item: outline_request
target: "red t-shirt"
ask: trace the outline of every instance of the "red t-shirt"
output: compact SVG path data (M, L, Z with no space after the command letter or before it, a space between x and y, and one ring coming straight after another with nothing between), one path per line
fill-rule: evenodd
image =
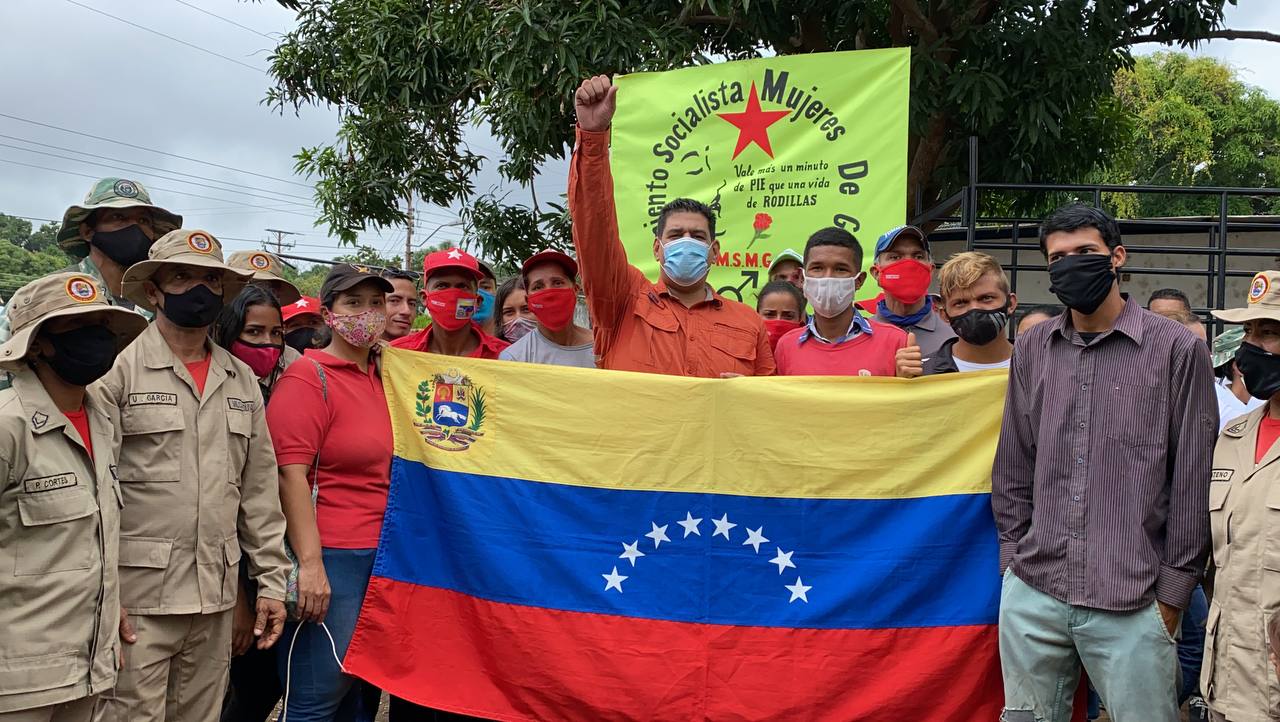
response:
M1261 462L1276 441L1280 436L1280 419L1272 419L1269 414L1262 417L1258 430L1255 454L1255 465Z
M873 334L860 333L852 339L836 344L825 343L812 336L800 344L799 340L808 328L795 329L781 338L774 352L778 375L863 376L896 376L896 351L907 346L907 333L892 325L871 321Z
M87 415L83 407L75 411L64 412L64 414L78 432L91 459L93 458L93 448L89 423Z
M208 372L210 367L211 355L207 353L203 360L195 362L183 362L192 377L200 394L203 394Z
M376 548L388 494L393 446L391 424L381 379L372 363L365 372L354 363L345 361L317 349L306 350L304 358L290 365L275 385L265 414L279 465L305 464L309 481L315 457L319 452L317 522L322 547L345 549ZM315 365L306 359L314 359L324 368L329 401L324 398Z
M472 331L479 337L479 346L467 357L489 359L498 359L501 351L509 346L508 342L487 334L477 325L472 323ZM405 348L417 351L427 352L429 348L430 337L433 326L428 327L395 340L391 342L391 346L398 348Z

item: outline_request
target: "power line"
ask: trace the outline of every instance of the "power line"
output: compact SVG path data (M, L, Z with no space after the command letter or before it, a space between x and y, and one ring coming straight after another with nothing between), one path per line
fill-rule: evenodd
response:
M99 176L25 163L4 158L0 158L0 163L4 163L46 171L55 172L98 180ZM232 199L220 198L153 186L155 190L182 195L227 203L237 203ZM253 204L243 203L245 207L260 208L312 218L312 215L296 211L272 209Z
M74 0L66 0L66 2L141 30L164 38L215 57L223 59L254 71L265 74L264 69L248 64L234 58L215 52L204 47L200 44L182 40L173 36L119 17Z
M279 182L292 184L311 189L310 185L299 182L258 173L168 152L70 129L1 112L0 117L6 118L42 127L141 150L227 170Z
M253 33L260 36L274 41L276 38L252 28L206 10L184 0L175 0L179 3L204 14Z
M310 203L303 203L245 192L238 188L207 184L168 175L161 175L154 172L144 172L140 177L154 176L162 179L220 191L238 193L247 197L260 199L276 203L290 203L296 206L312 207ZM10 148L26 152L90 165L94 165L119 171L133 173L113 166L91 161L85 161L74 157L25 148L6 143L0 143L0 147Z
M135 162L86 152L76 149L64 147L0 133L0 138L12 140L19 142L72 153L79 155L130 165L149 170L185 176L202 180L215 180L202 176L148 165ZM306 201L310 204L312 200L308 197L246 185L242 185L235 190L240 191L240 188L270 193L289 198L295 198ZM8 146L29 152L39 152L14 146ZM227 181L213 181L223 183L231 183Z

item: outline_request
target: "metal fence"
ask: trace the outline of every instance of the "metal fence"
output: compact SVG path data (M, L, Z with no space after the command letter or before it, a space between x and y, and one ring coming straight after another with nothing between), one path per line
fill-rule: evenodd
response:
M1196 245L1144 245L1139 242L1125 242L1126 249L1141 256L1161 255L1200 256L1205 260L1203 269L1125 265L1124 273L1195 277L1206 280L1207 291L1204 300L1192 298L1198 312L1227 307L1228 278L1250 278L1258 269L1232 268L1231 258L1269 256L1280 260L1280 247L1231 247L1229 234L1247 232L1280 232L1280 216L1233 218L1229 212L1232 198L1280 197L1280 188L1248 188L1136 185L1108 185L978 182L978 140L969 139L969 185L931 209L916 208L915 224L940 223L946 225L931 235L931 239L956 240L962 236L966 250L1008 253L1009 262L1002 262L1016 292L1019 272L1045 272L1046 262L1039 248L1038 228L1042 219L1014 215L984 216L981 211L983 194L1059 194L1102 207L1105 194L1138 194L1210 196L1216 199L1217 212L1208 217L1120 219L1122 234L1134 239L1162 233L1203 234L1204 242Z

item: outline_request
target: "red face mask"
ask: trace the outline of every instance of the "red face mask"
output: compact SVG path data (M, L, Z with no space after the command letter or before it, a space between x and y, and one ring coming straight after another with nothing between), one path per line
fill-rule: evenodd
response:
M913 259L903 259L880 268L878 283L887 295L904 304L911 305L923 298L931 281L932 265Z
M239 340L235 340L229 349L234 356L248 365L257 377L266 378L278 363L282 353L282 347L271 344L249 344Z
M434 324L447 331L456 331L470 324L478 304L478 294L464 289L451 288L427 293L425 300L426 308Z
M569 286L560 288L547 288L527 295L527 304L529 309L543 326L553 331L559 331L571 323L577 299L575 290Z
M781 337L787 333L804 325L802 323L780 319L766 319L764 323L769 336L771 349L776 349Z

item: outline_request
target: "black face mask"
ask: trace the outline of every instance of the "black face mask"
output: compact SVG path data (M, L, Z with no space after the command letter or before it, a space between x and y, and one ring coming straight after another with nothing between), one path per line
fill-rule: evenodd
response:
M148 251L153 241L145 235L140 227L136 224L111 232L95 231L90 242L101 250L106 256L126 269L131 266L148 258Z
M985 345L995 340L1008 322L1007 305L1005 308L989 310L983 309L973 309L957 317L951 319L950 324L956 335L967 343L977 346Z
M1280 356L1270 353L1251 343L1243 342L1237 352L1235 362L1242 375L1246 388L1253 397L1263 400L1268 400L1280 391Z
M111 369L117 355L119 342L115 334L106 326L86 326L59 333L44 333L54 350L54 355L44 360L58 377L69 384L77 386L86 386L103 376Z
M163 293L165 301L161 309L165 316L176 325L187 328L199 328L211 325L224 307L222 297L216 294L203 284L199 283L181 294Z
M1083 314L1092 314L1106 299L1115 280L1115 273L1111 266L1112 255L1088 254L1063 256L1049 266L1050 289L1064 305Z
M312 327L299 327L285 334L284 338L287 345L300 352L302 352L312 347L313 340L316 333L316 329Z

